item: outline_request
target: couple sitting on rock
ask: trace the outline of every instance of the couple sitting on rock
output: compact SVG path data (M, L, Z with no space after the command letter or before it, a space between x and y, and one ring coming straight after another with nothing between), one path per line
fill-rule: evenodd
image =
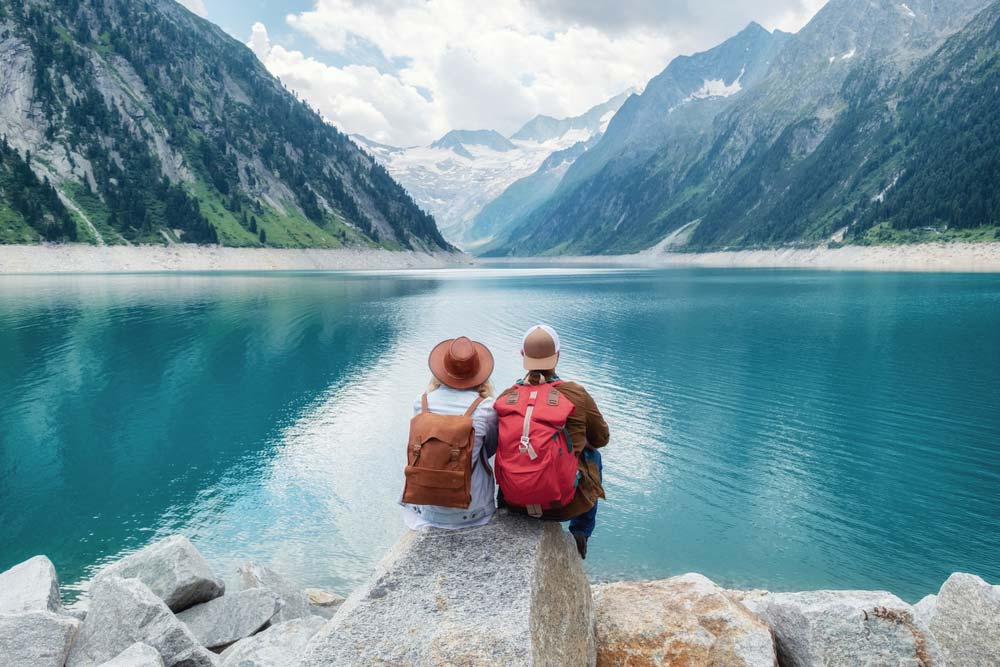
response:
M586 557L588 540L594 530L598 497L603 499L601 449L609 440L609 429L593 399L581 385L560 380L555 371L560 355L559 337L551 327L537 324L524 335L521 350L526 376L495 398L490 376L494 367L493 355L484 345L462 337L440 342L430 353L431 385L417 402L410 429L402 504L406 523L411 529L436 528L455 529L484 525L491 520L497 505L541 519L568 521L582 559Z

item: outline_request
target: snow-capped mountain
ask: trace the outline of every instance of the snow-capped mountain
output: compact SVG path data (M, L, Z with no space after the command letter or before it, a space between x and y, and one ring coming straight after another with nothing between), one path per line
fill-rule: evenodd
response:
M593 139L603 133L611 119L631 93L626 92L576 117L561 119L538 115L508 138L493 130L453 130L428 146L400 148L374 142L360 135L352 135L353 139L389 170L392 176L406 188L417 203L434 215L440 229L446 238L461 246L474 245L478 239L470 235L472 224L478 213L516 181L532 174L553 154L560 153L565 157L581 151L563 153L577 145L590 145Z

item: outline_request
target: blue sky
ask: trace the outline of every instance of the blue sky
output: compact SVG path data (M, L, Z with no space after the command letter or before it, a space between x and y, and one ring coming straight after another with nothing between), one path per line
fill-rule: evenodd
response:
M538 113L559 117L577 115L629 88L641 88L676 56L710 48L755 20L770 29L799 30L826 0L649 0L459 0L179 0L183 4L249 45L268 69L342 130L393 145L425 145L452 129L494 129L508 135Z

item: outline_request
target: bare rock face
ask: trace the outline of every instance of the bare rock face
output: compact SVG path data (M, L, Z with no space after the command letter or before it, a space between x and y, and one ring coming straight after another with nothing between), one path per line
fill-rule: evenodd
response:
M323 625L326 619L315 616L309 616L277 624L254 636L241 640L222 653L222 667L298 667L301 654L308 642Z
M61 605L57 573L51 561L46 556L36 556L1 573L0 574L0 614L17 614L36 611L44 611L59 612Z
M80 622L74 618L57 614L47 611L32 611L27 613L13 614L0 614L0 665L12 667L63 667L72 644L80 626Z
M243 590L256 589L266 589L278 595L282 603L282 607L272 620L275 624L298 618L306 617L311 615L309 600L304 589L300 588L269 568L254 562L250 562L238 568L241 584Z
M688 574L666 580L635 583L618 583L594 586L595 625L598 667L668 667L710 665L714 667L775 667L777 663L775 648L770 629L762 621L710 580L700 574Z
M277 594L265 589L250 589L230 594L193 607L177 615L178 619L186 624L201 645L210 648L224 647L253 634L266 625L281 608L281 601Z
M783 667L813 667L819 665L863 665L867 667L936 667L943 664L940 650L927 628L915 619L912 607L894 595L884 592L860 591L815 591L798 593L772 593L744 599L744 604L769 625L775 634L780 662Z
M164 667L163 661L157 650L143 643L135 643L116 657L111 660L100 665L99 667Z
M173 615L165 603L140 580L115 577L103 577L92 587L90 610L66 662L66 667L87 667L111 660L139 641L155 649L162 657L165 667L217 667L216 656L200 645L187 627Z
M383 560L371 582L352 593L335 616L310 640L300 667L391 665L395 667L481 666L530 667L587 667L595 664L590 587L572 539L559 525L501 514L485 527L456 531L434 530L408 533Z
M941 647L949 667L994 667L1000 663L1000 586L990 585L978 576L955 572L945 583L938 594L936 604L931 615L930 628Z
M96 586L102 579L114 577L139 579L174 612L179 612L196 604L203 603L223 595L225 588L224 583L216 578L207 562L187 538L179 535L166 538L106 567L95 576L92 585Z

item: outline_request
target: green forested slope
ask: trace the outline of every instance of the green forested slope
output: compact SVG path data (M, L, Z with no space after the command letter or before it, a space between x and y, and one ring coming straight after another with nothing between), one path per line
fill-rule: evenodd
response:
M166 238L240 246L334 247L350 244L429 249L448 248L433 222L383 169L273 78L246 47L171 0L5 0L0 6L0 86L11 92L0 104L0 131L21 153L32 151L35 171L48 178L88 218L106 242L162 242Z
M490 250L497 254L575 253L593 254L634 252L648 248L678 229L692 229L686 248L696 250L823 243L836 238L861 243L962 237L992 238L998 221L998 154L1000 150L1000 61L1000 2L965 0L949 3L920 0L907 4L908 12L890 0L833 0L788 44L765 79L717 116L709 133L677 134L638 160L624 154L609 160L600 172L545 202L500 246Z

